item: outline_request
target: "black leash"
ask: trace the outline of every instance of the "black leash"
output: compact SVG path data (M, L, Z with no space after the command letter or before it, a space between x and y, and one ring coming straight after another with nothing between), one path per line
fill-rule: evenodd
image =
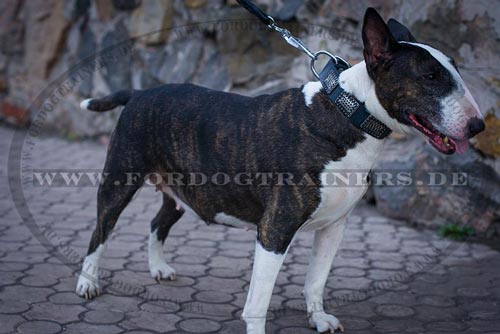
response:
M316 52L311 52L303 42L298 38L292 35L287 29L277 26L273 17L267 14L249 0L237 0L238 3L270 28L280 33L287 43L303 52L311 58L310 68L317 79L321 82L324 92L343 114L355 126L370 135L378 139L386 138L392 132L386 125L370 114L366 108L364 103L359 101L352 95L344 91L339 84L339 77L341 72L351 67L347 61L340 57L334 55L327 51L323 50ZM315 67L315 63L320 55L325 55L331 58L319 74Z
M271 17L261 10L261 9L251 2L246 0L237 0L238 3L248 11L257 17L260 21L269 26L270 24L274 22Z

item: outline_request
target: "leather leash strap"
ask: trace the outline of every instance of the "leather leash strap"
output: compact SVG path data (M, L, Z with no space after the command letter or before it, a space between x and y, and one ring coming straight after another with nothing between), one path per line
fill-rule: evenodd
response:
M254 15L261 21L265 24L267 25L271 25L274 21L270 16L265 13L258 7L250 1L246 0L237 0L238 4L245 8L248 11Z

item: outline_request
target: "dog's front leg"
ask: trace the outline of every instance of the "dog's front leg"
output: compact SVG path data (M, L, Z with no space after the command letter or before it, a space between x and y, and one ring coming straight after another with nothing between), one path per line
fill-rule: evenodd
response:
M246 322L247 334L265 334L266 314L271 298L276 279L287 252L283 254L278 254L263 248L259 241L256 241L255 256L251 280L247 298L242 315L243 320Z
M339 322L337 318L332 315L325 313L323 306L323 294L325 285L337 250L342 240L345 227L346 218L343 219L315 232L314 240L311 257L304 287L304 295L306 300L307 310L311 327L316 328L318 332L322 332L329 331L333 333L337 328L343 331L343 327Z
M304 215L302 211L297 209L302 206L301 196L299 192L291 191L289 187L277 187L271 198L268 209L266 210L258 227L252 276L246 302L241 316L247 325L247 334L264 334L265 330L266 314L268 309L276 279L295 234L300 226Z

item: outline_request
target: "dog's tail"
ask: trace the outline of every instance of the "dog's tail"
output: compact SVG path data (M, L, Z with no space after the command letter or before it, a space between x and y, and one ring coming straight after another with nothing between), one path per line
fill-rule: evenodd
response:
M116 107L126 105L133 95L134 90L122 90L102 98L96 99L86 99L80 103L80 108L83 110L88 110L98 112L104 112L116 108Z

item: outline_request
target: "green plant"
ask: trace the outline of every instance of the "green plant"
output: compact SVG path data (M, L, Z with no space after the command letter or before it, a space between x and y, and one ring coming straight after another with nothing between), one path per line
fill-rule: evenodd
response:
M448 224L444 226L442 226L439 230L439 235L445 238L450 238L456 240L463 240L469 237L474 235L474 230L472 227L468 226L460 226L456 224Z
M66 136L69 141L76 141L80 139L80 136L75 132L72 131L68 132Z

